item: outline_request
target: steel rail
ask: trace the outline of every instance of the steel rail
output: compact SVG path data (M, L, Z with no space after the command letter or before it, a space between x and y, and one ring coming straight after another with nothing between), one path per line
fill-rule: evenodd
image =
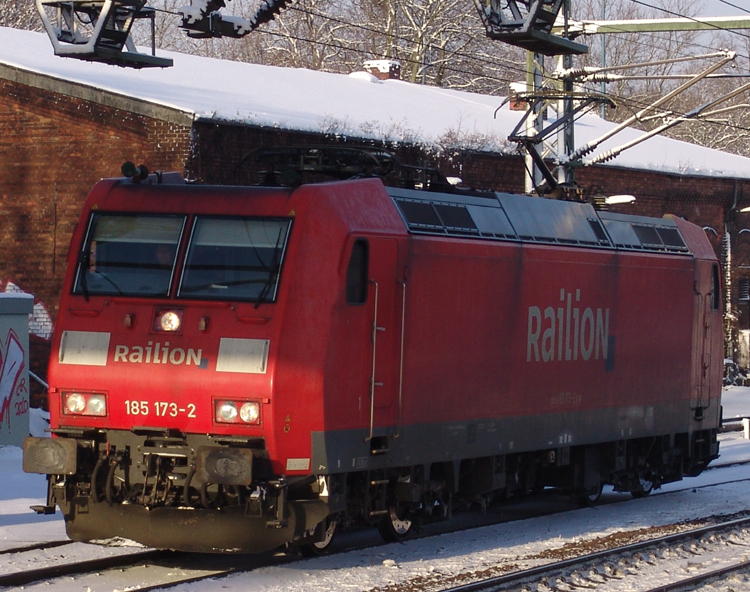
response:
M538 577L547 573L568 569L577 565L597 560L613 554L632 552L660 544L674 542L683 539L694 539L714 531L750 524L750 518L741 518L632 544L540 566L448 589L443 592L476 592L494 587L508 586L516 582ZM0 587L20 586L46 579L138 564L142 561L176 557L182 554L171 551L150 550L140 553L83 561L65 565L52 566L10 574L0 575ZM253 570L234 567L213 571L209 574L191 576L177 580L139 587L139 591L146 592L153 590L166 589L211 578L218 578ZM2 550L0 554L19 553L71 544L75 541L66 540L34 544L28 546ZM729 572L745 567L750 567L750 562L724 568ZM660 587L648 592L670 592L678 588ZM298 557L288 557L281 560L281 564L298 561ZM342 553L371 545L344 548ZM738 461L725 465L746 464L750 461ZM664 495L685 490L678 490L674 492L665 492L655 495ZM713 575L720 576L722 570L717 570ZM707 487L723 484L722 483L700 486Z
M140 586L137 589L138 592L151 592L151 591L168 589L209 579L220 578L250 570L239 568L231 568L225 570L219 571L209 574L189 577L164 583L157 583L152 585Z
M746 560L734 564L678 581L658 586L644 592L673 592L692 589L714 578L722 578L730 574L750 569L750 563Z
M695 539L712 532L744 525L750 525L750 518L744 518L703 527L586 555L529 569L447 589L442 592L478 592L499 587L505 587L554 572L568 569L617 554L633 552L657 545ZM144 553L82 562L67 566L58 566L4 576L0 576L0 586L19 586L43 579L137 564L143 559L158 559L177 555L169 551L149 551ZM215 570L208 574L196 575L166 582L160 582L138 588L140 592L148 592L161 589L167 589L208 579L220 578L253 570L254 568L231 567L226 569ZM720 576L740 569L750 567L750 562L743 562L673 584L658 587L648 592L672 592L693 582L700 583L700 578L707 579ZM296 557L289 557L280 561L280 564L292 563L300 559Z
M145 560L154 560L175 556L175 552L156 550L147 551L111 557L100 558L45 567L0 575L0 587L22 586L47 579L102 570L135 564Z
M588 554L581 556L539 566L516 572L496 576L480 581L444 589L442 592L483 592L493 589L499 589L561 571L603 559L609 556L634 552L662 544L673 544L680 541L696 539L713 532L736 527L750 525L750 518L742 518L734 520L677 533Z
M17 553L21 553L38 550L50 549L71 544L75 542L71 540L61 540L57 541L52 541L36 543L20 547L4 549L0 550L0 555Z

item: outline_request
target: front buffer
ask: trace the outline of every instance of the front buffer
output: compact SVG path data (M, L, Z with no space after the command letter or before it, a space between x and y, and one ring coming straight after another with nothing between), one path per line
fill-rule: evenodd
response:
M316 495L317 480L310 476L288 480L282 475L268 473L264 451L234 445L208 445L202 437L162 438L156 448L154 439L146 440L131 434L108 432L106 442L95 442L104 435L91 433L91 439L78 437L26 438L24 442L24 471L48 475L47 505L33 508L40 513L53 513L58 505L64 517L68 536L74 541L102 543L114 538L127 539L152 548L208 553L217 552L260 553L293 542L305 542L313 537L316 526L329 515L326 497Z

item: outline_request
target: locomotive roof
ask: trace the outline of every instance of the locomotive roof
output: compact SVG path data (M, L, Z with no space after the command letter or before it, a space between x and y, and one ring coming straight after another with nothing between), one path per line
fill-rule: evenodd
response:
M656 218L596 210L591 204L499 192L443 193L389 186L385 186L407 230L412 234L461 237L543 244L572 245L610 249L691 255L690 240L685 240L677 222L670 217ZM124 179L115 186L140 190L146 186L167 188L173 185L183 185L182 177L178 174L163 175L162 183L158 183L153 174L145 184L132 185ZM243 195L249 187L197 185L190 184L190 191L215 196L218 188L224 195ZM290 188L262 187L263 192L288 192Z
M503 193L488 193L483 196L454 194L438 194L398 188L387 188L409 231L415 234L470 237L494 240L507 240L525 243L560 244L626 250L691 254L674 219L662 219L598 211L590 204Z

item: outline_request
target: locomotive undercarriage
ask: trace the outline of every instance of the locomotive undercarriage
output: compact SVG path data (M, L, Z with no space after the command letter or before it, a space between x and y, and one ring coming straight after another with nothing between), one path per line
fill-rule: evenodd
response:
M50 514L59 505L65 518L68 535L74 540L90 541L120 536L149 546L206 552L219 551L262 552L294 540L312 539L317 525L328 515L325 479L311 476L286 478L272 475L263 441L259 439L190 435L138 429L132 432L112 431L68 432L59 429L55 439L28 438L26 454L30 460L52 456L50 445L65 447L75 455L75 472L71 474L49 474L48 505L34 509ZM181 527L169 526L176 519Z
M398 541L421 523L449 518L454 510L475 506L484 509L493 502L554 487L587 502L595 500L605 483L639 498L665 483L698 473L719 453L715 430L486 457L330 475L285 478L272 474L262 439L224 438L140 430L132 431L93 431L89 433L58 433L57 441L75 441L76 467L73 475L49 475L48 505L37 511L54 511L55 504L62 509L70 538L87 541L118 536L156 547L201 551L261 551L292 543L316 554L325 550L336 528L360 523L377 525L384 539ZM209 482L211 453L220 454L217 463L226 469L224 478ZM246 459L252 464L250 476L232 466Z
M351 521L356 515L377 526L386 540L399 540L413 527L421 523L450 517L454 511L474 506L484 510L492 503L515 497L538 493L548 487L564 491L588 505L598 498L604 485L610 485L618 492L629 492L634 497L643 497L664 484L699 474L710 461L719 455L715 428L696 432L620 441L586 446L570 447L470 459L410 467L348 474L347 478L348 502L346 514L333 515Z
M167 506L176 506L211 509L248 503L260 506L260 501L267 501L267 495L261 496L258 489L236 483L214 483L196 479L196 464L200 450L219 448L225 442L204 436L184 436L158 431L145 436L142 429L134 432L96 431L77 438L77 471L74 479L64 477L66 491L63 500L70 500L83 495L91 498L92 503L113 503L136 504L150 509ZM253 457L252 467L261 484L270 479L268 471L263 468L267 457L261 439L255 442L245 439L236 439L235 448L249 449Z

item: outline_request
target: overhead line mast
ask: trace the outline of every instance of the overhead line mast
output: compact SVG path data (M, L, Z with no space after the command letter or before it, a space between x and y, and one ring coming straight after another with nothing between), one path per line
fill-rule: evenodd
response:
M697 74L684 76L689 79L676 90L662 97L604 135L576 150L574 138L574 120L597 103L614 103L603 94L574 92L574 84L589 81L606 82L626 78L612 71L647 65L643 64L609 68L572 68L572 55L586 53L587 47L574 41L581 34L592 34L742 28L750 28L750 17L717 17L702 19L681 18L609 21L571 21L569 0L511 0L502 3L497 0L474 0L489 37L527 49L527 90L514 98L529 103L528 111L508 138L518 143L526 152L526 192L532 194L544 194L567 199L581 198L575 180L575 168L610 160L626 149L686 120L713 115L718 104L748 89L748 85L743 85L734 91L683 114L657 110L670 100L735 58L734 52L723 51L706 55L662 61L667 63L708 58L718 60ZM627 126L654 117L664 117L664 123L641 137L584 161L583 157ZM544 56L556 56L559 62L553 73L545 75ZM558 117L551 124L545 125L543 113L553 103Z
M663 32L672 31L746 29L750 28L750 15L746 17L733 16L721 17L643 19L633 20L591 20L571 21L568 26L569 34L576 36L582 34L587 35L644 32ZM552 34L562 34L563 26L552 26Z

